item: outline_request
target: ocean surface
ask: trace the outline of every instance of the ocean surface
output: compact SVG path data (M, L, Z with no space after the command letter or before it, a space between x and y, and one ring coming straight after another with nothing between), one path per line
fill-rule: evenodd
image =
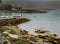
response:
M34 30L37 29L44 28L42 29L47 30L51 32L52 33L56 34L60 36L60 9L56 10L50 11L47 13L29 13L31 14L27 13L21 13L23 18L26 18L32 20L26 23L20 24L19 23L18 27L24 30L26 30L30 32L32 34L34 34Z
M52 33L56 34L60 36L60 9L56 9L58 10L52 10L47 13L0 13L0 16L5 16L3 15L8 16L18 15L22 14L22 18L26 18L31 20L31 21L21 24L18 25L19 29L27 30L28 31L32 34L35 34L34 31L36 29L44 28L42 29L47 30L51 32Z

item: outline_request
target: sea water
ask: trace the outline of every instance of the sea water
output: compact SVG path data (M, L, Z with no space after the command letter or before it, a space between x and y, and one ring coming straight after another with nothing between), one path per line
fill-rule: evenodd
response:
M31 20L31 21L21 24L20 24L17 26L21 28L21 29L29 31L32 35L33 34L35 29L37 29L44 28L42 29L47 30L51 32L52 33L56 33L54 34L60 35L60 10L52 10L54 11L50 11L47 13L21 13L23 18L26 18Z

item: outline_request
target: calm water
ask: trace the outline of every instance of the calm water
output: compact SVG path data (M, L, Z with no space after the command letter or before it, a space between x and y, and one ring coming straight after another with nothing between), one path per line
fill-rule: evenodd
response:
M50 11L47 13L29 13L31 14L27 13L21 13L23 18L26 18L32 20L26 23L20 24L19 23L18 27L24 29L24 30L28 30L31 34L34 34L34 30L38 28L42 28L41 27L45 29L45 30L49 30L50 32L55 33L59 35L60 35L60 10L53 10L55 11ZM10 16L20 14L18 13L0 13L0 17L2 14L3 16L6 15Z
M27 30L31 33L34 34L34 30L38 28L42 28L41 27L45 29L46 30L48 30L53 33L60 35L60 11L59 13L60 10L54 10L56 11L51 11L48 13L42 13L44 14L36 13L29 14L27 13L22 13L22 17L26 18L31 19L31 21L26 23L20 24L18 26L23 29Z

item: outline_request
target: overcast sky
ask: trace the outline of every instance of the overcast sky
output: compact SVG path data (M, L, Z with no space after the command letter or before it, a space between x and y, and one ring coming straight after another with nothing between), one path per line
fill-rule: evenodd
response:
M60 1L60 0L2 0L5 1Z
M44 8L60 8L60 0L3 0L3 2L10 4L20 5L21 7L26 8L37 8L35 9Z

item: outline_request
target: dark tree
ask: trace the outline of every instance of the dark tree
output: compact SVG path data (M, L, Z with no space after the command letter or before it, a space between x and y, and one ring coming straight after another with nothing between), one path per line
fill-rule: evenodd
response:
M2 8L4 10L11 10L12 9L12 5L4 4Z
M2 3L2 0L0 0L0 3Z

